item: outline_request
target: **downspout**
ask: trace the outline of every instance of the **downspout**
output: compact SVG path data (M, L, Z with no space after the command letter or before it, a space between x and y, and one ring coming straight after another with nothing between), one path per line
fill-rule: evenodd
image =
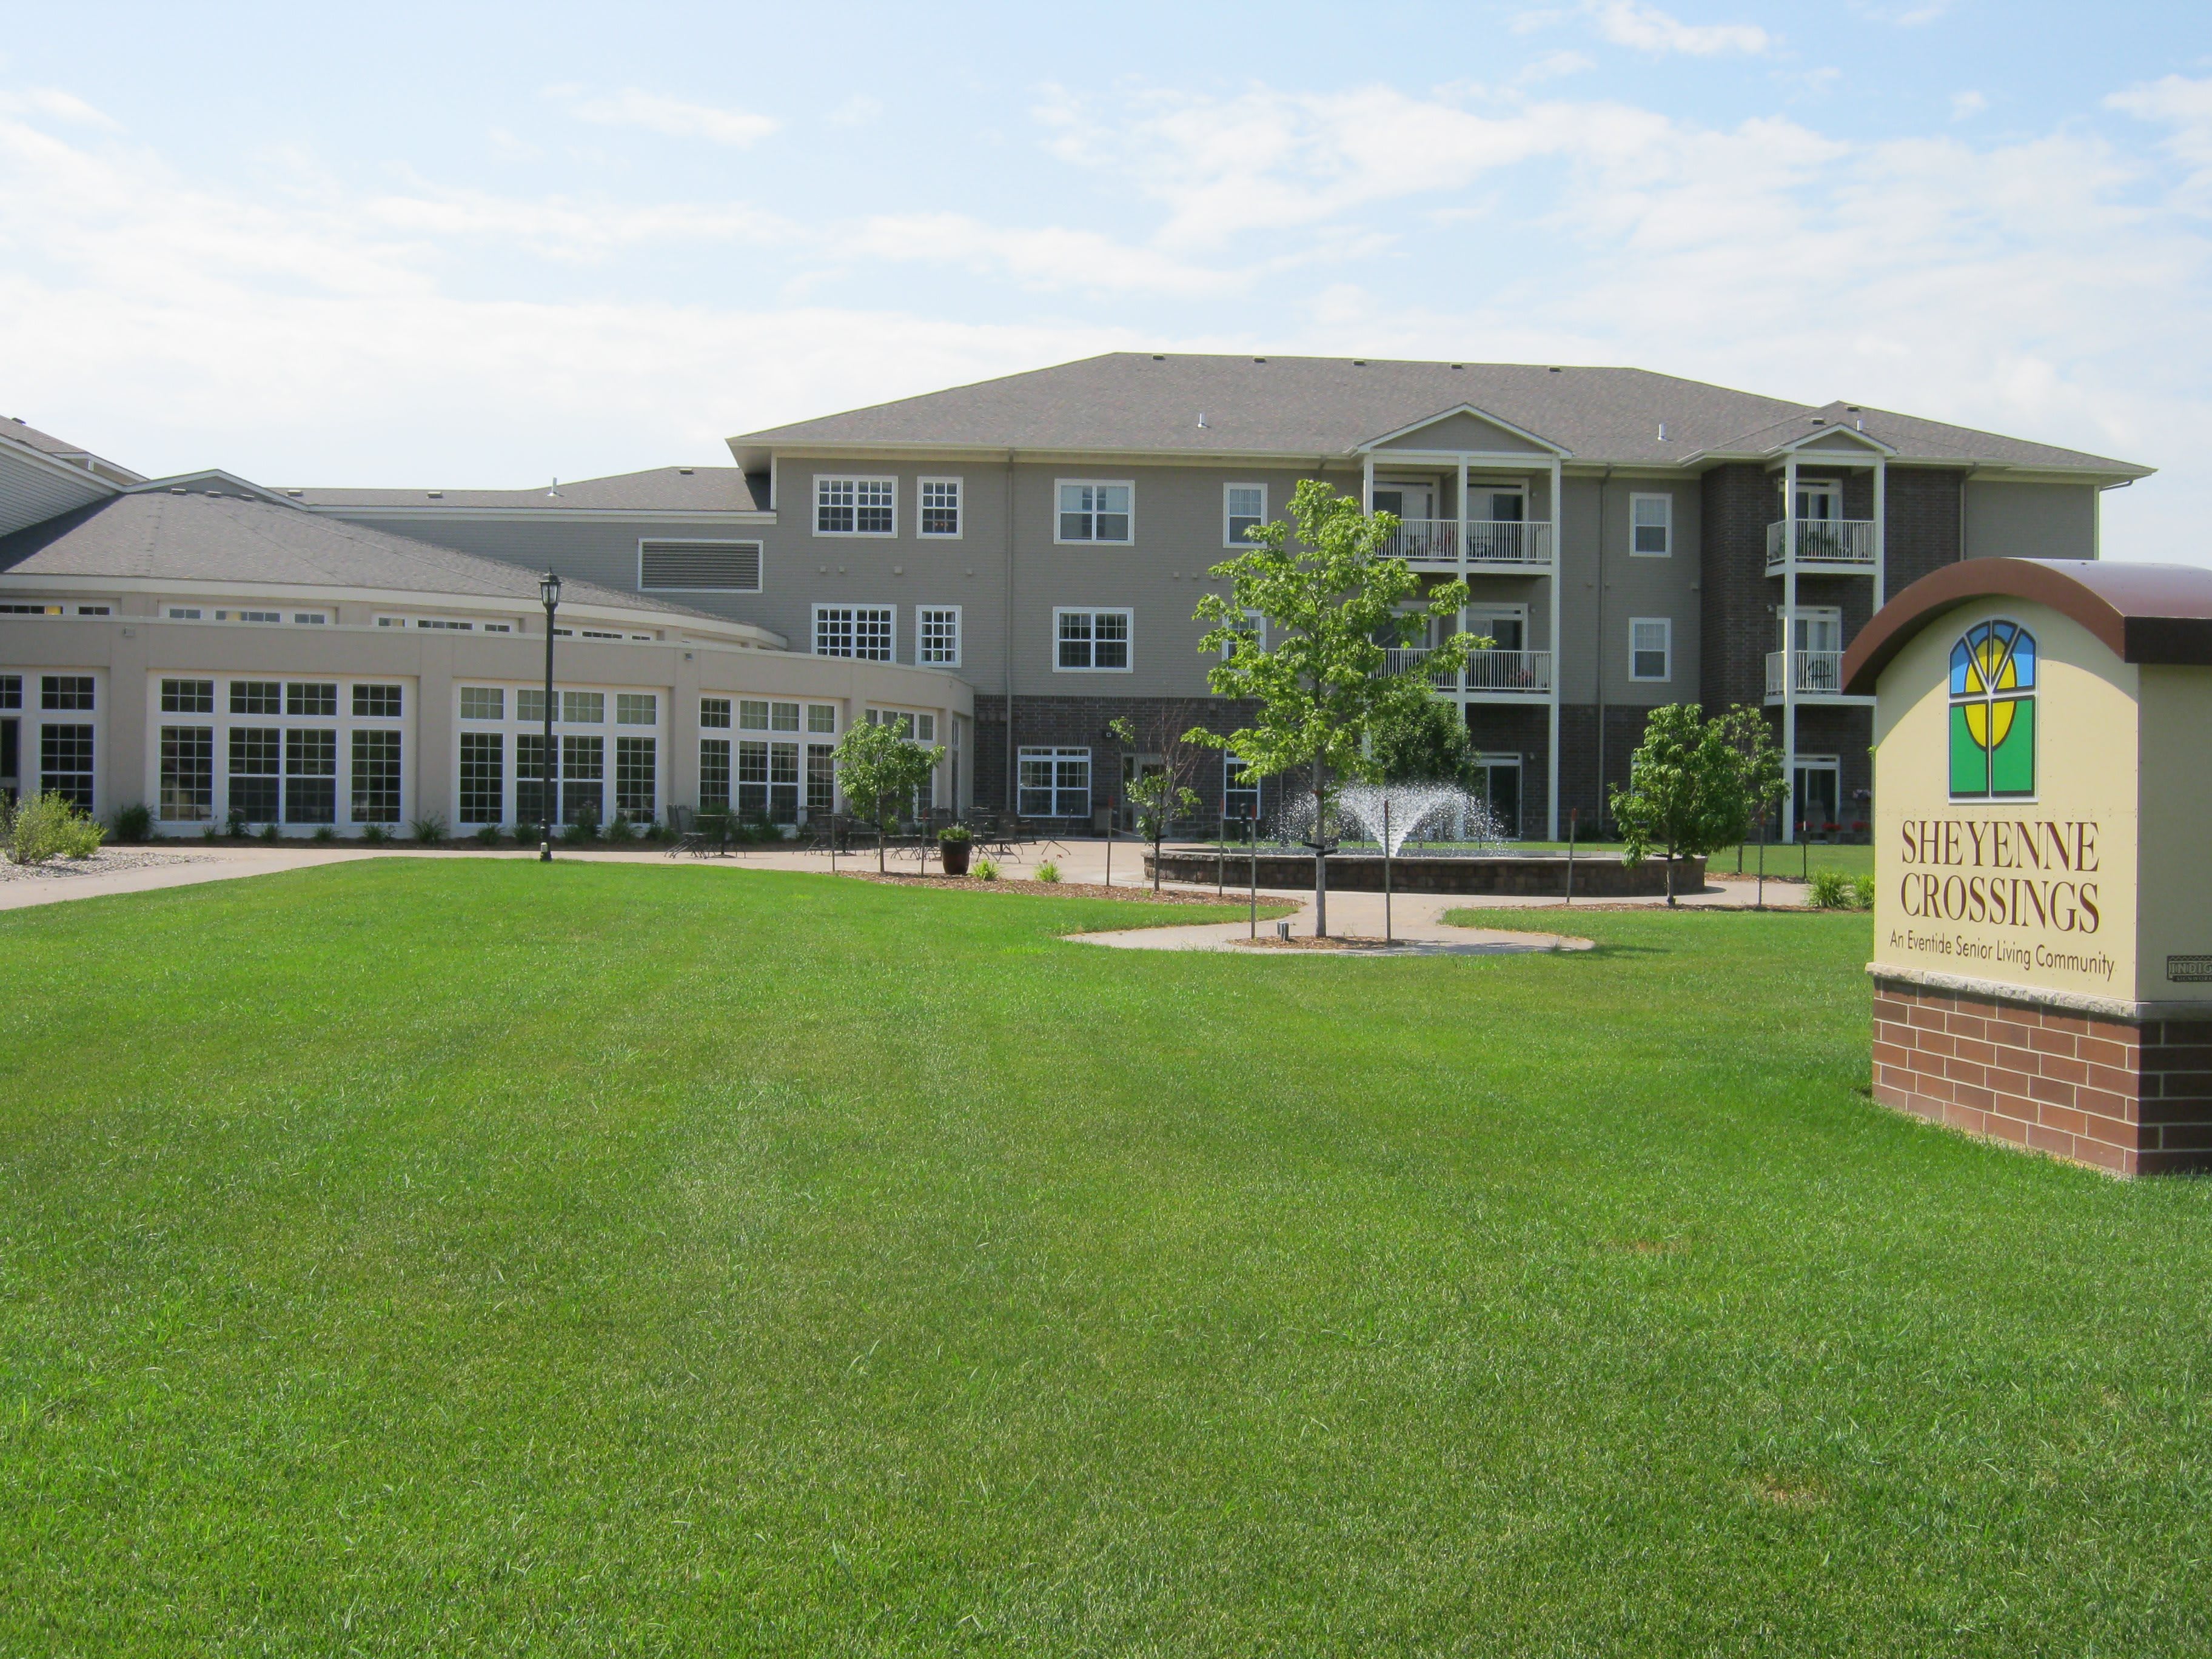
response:
M1002 681L1005 720L1005 810L1011 818L1016 813L1018 801L1014 723L1014 683L1013 677L1015 576L1015 451L1010 447L1007 454L1005 508L1005 564L1003 590L1002 653Z
M1596 820L1601 836L1607 806L1604 774L1606 703L1603 690L1604 663L1606 659L1604 626L1604 576L1603 572L1606 495L1614 466L1608 463L1601 476L1597 503L1595 639L1594 672L1595 677L1596 745ZM1564 503L1559 512L1564 561Z

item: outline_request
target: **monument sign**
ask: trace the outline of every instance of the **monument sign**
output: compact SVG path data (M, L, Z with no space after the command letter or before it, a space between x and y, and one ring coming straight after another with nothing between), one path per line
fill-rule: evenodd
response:
M2212 1166L2212 568L1998 558L1953 564L1903 590L1862 631L1844 663L1847 690L1875 696L1875 1094L1886 1103L1975 1133L2129 1175Z

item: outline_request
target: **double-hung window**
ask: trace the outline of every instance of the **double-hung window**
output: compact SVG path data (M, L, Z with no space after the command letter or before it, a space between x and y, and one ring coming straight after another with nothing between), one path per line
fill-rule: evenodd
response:
M818 605L815 607L815 654L888 662L892 660L895 641L894 607L885 606Z
M1246 648L1265 648L1265 621L1263 612L1249 609L1242 612L1241 625L1237 634L1221 646L1220 654L1223 660L1227 660Z
M957 668L960 664L960 607L917 607L917 662L922 665Z
M1055 667L1058 672L1127 672L1131 667L1132 611L1127 609L1054 611Z
M1247 770L1245 763L1232 752L1223 754L1223 819L1237 823L1258 818L1261 803L1260 780Z
M1055 539L1061 543L1097 543L1127 544L1133 541L1132 483L1125 481L1060 481L1057 486L1058 507Z
M1631 495L1632 554L1644 556L1668 556L1672 554L1672 498L1669 495L1638 493Z
M1245 550L1252 545L1248 532L1266 521L1266 488L1259 484L1231 484L1224 486L1224 545Z
M1671 679L1671 620L1667 618L1632 618L1631 623L1631 652L1630 678L1634 681L1661 682Z
M1091 816L1091 750L1086 747L1024 747L1018 755L1018 811L1023 817L1085 819Z
M918 481L919 531L922 537L956 538L963 535L963 482L956 478L924 478Z
M815 480L816 508L815 532L817 535L890 536L896 533L896 480L887 478L817 477Z

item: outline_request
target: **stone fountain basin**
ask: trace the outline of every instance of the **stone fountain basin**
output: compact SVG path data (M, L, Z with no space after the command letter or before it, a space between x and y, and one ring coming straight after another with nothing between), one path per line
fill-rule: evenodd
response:
M1503 854L1444 856L1405 855L1391 860L1390 885L1397 892L1565 897L1569 860L1565 854ZM1667 860L1655 856L1632 868L1616 854L1577 855L1573 861L1573 895L1578 898L1602 899L1662 896L1667 892ZM1310 854L1262 850L1257 856L1257 885L1280 890L1310 890L1314 883L1314 860ZM1382 891L1384 862L1378 854L1333 854L1328 860L1328 885L1334 890ZM1220 866L1213 851L1169 848L1158 860L1162 879L1212 884ZM1705 860L1700 856L1674 860L1674 891L1679 895L1700 891L1705 884ZM1232 851L1226 855L1225 873L1229 885L1243 885L1251 880L1251 855ZM1144 858L1146 876L1152 874L1153 857L1148 852Z

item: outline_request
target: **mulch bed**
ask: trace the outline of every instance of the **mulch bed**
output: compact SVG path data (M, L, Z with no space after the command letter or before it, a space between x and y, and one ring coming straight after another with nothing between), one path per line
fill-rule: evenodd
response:
M1230 902L1214 896L1168 890L1155 894L1150 888L1064 882L1048 883L1003 877L988 883L971 877L934 875L916 876L864 871L841 870L837 873L843 878L907 887L945 888L978 893L1004 892L1052 896L1097 898L1175 905L1218 906Z
M1259 949L1337 951L1382 951L1405 948L1408 941L1399 941L1394 945L1379 938L1335 936L1315 936L1310 933L1294 933L1287 939L1269 933L1254 939L1231 941L1233 947L1241 950Z

